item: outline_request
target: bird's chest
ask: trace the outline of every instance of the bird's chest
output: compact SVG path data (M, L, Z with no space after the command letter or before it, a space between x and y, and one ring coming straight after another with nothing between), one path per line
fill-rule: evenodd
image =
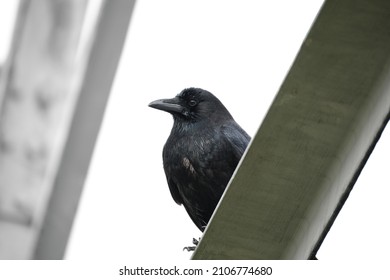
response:
M163 156L164 166L168 166L171 168L171 172L178 173L182 172L187 175L195 176L200 173L204 173L205 169L212 167L212 163L215 159L218 143L217 143L207 135L186 135L188 136L175 137L169 138L163 150Z

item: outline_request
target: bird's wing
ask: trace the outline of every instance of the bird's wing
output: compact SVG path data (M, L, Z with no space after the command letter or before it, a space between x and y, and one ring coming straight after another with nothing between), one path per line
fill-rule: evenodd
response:
M171 195L175 202L179 205L183 204L183 200L182 197L179 192L178 188L176 184L170 176L166 169L166 175L169 188Z
M251 138L250 137L235 121L231 121L221 127L221 130L225 138L232 148L234 156L235 156L239 161L242 156Z

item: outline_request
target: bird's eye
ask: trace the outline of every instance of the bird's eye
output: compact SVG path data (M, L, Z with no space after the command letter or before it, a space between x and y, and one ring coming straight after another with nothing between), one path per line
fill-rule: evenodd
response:
M197 105L198 103L196 100L192 99L190 101L189 99L188 105L191 107L193 107Z

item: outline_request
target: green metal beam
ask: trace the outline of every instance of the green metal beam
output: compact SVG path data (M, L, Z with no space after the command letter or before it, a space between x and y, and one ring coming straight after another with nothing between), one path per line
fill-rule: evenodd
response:
M307 259L314 255L341 208L389 117L390 105L390 0L328 0L324 4L280 90L213 216L192 258L197 259Z

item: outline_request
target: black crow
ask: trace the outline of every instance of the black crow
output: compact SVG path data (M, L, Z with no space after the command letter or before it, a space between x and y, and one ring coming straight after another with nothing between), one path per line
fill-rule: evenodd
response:
M163 149L163 165L170 191L173 198L176 203L184 206L191 219L200 230L204 230L220 199L234 171L250 140L249 135L238 125L225 107L214 95L207 91L199 88L189 88L184 90L172 99L163 99L154 101L149 104L150 107L168 112L173 115L174 123L169 137Z

